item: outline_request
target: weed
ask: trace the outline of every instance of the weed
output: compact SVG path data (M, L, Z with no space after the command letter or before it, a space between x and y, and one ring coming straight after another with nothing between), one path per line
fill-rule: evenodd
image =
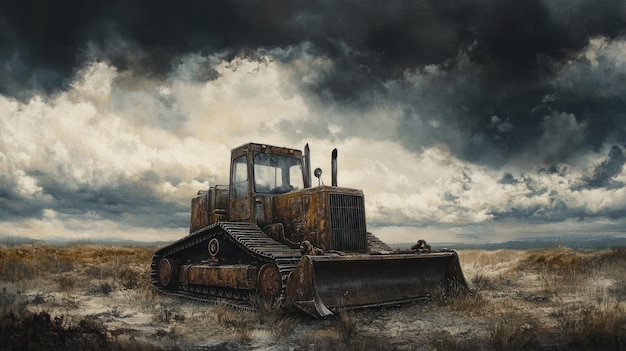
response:
M102 350L107 349L108 344L106 328L98 322L82 319L74 323L63 316L51 318L50 314L44 311L34 313L26 311L20 315L12 312L2 314L0 325L0 338L3 344L3 349L25 349L40 350L83 349Z
M106 281L98 281L97 283L89 286L87 290L87 294L97 296L108 296L113 290L112 286Z
M490 327L490 345L493 350L510 350L533 349L537 348L537 327L535 322L530 317L522 316L512 313L504 313L499 316Z
M587 306L563 308L549 315L558 322L561 333L570 340L570 343L574 346L586 349L592 349L596 348L600 345L608 349L623 349L626 345L626 313L621 305L617 304L604 308L600 308L593 306Z
M476 291L472 290L468 290L463 287L456 285L449 287L443 287L443 286L432 289L429 295L431 300L438 306L454 311L459 311L471 315L483 315L489 310L489 305L483 295Z
M73 296L70 296L62 298L61 302L61 306L65 308L67 310L74 310L79 308L80 304L77 298Z
M87 278L102 280L104 276L103 267L99 264L95 265L91 264L84 268L83 272Z
M482 270L472 277L471 282L476 289L481 290L493 289L496 285L493 279L486 276L486 274Z
M353 338L357 332L357 319L355 316L354 311L346 309L341 309L338 314L337 328L337 332L341 340L346 344L350 343Z
M27 308L28 302L25 296L19 291L14 292L10 291L4 286L0 295L0 311L4 312L11 311L21 313Z
M155 321L168 324L175 321L180 322L185 321L185 316L181 313L179 308L177 306L167 305L159 305L155 308L154 317Z
M32 304L36 305L40 305L45 303L45 300L43 295L39 293L38 293L33 297Z
M117 278L123 288L128 289L133 289L139 286L141 274L135 270L129 267L123 267L117 274Z
M133 294L132 295L133 298L129 302L133 304L137 304L147 309L151 309L154 305L155 301L156 301L161 297L156 290L152 286L147 283L141 285L136 289L132 290Z
M282 316L284 312L278 300L274 299L267 299L257 294L251 296L251 304L258 310L259 318L259 322L262 324L267 324L271 325L279 320Z
M234 310L223 304L221 304L216 307L216 314L219 323L229 329L234 329L236 340L243 344L249 344L252 340L254 332L253 326L258 317L254 313L241 310Z
M19 258L13 257L4 257L0 256L0 277L4 280L11 282L16 282L21 280L34 279L37 275L37 270L35 266L30 262L25 261Z
M258 310L258 318L259 324L268 326L275 340L281 340L288 336L293 332L295 324L295 319L291 316L287 314L280 304L279 300L273 299L266 299L258 295L253 295L251 298L252 305Z
M169 331L161 328L158 328L154 334L153 335L159 338L167 338L173 340L179 339L182 335L177 331L175 327L172 327Z
M58 285L59 285L59 289L64 292L70 292L74 290L77 284L77 278L73 275L60 275L55 279Z
M0 349L5 350L129 350L162 350L154 345L136 341L132 335L126 340L118 340L118 337L133 330L127 329L121 329L113 331L109 331L104 324L98 321L85 318L75 320L65 315L54 316L45 311L31 312L27 310L20 312L2 310L0 314ZM109 339L108 334L112 335L116 339ZM168 335L177 335L171 330Z

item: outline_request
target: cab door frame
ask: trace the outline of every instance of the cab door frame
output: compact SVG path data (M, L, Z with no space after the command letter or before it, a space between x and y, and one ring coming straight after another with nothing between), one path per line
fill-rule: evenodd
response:
M230 221L247 222L254 223L252 184L251 156L248 150L237 149L232 152L231 159L230 182L230 189L229 214L228 218Z

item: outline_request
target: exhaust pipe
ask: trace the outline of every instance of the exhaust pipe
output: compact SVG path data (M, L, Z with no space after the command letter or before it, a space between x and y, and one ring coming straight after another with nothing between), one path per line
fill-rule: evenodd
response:
M311 186L311 172L310 153L309 144L307 143L304 148L303 166L304 182L304 188L310 188Z
M335 148L332 152L331 164L332 182L332 186L335 187L337 186L337 149Z

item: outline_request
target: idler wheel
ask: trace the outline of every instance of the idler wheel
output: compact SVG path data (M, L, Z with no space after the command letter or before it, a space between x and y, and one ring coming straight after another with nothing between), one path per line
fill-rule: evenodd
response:
M163 258L159 263L158 268L158 272L159 282L161 286L169 288L174 287L178 284L178 266L176 262L167 258Z
M259 291L262 296L267 299L272 299L278 297L282 289L281 278L280 273L277 267L273 264L267 263L262 266L259 271L258 276L258 285Z
M208 251L211 257L216 257L220 250L220 246L219 241L217 238L213 238L209 241L208 246Z

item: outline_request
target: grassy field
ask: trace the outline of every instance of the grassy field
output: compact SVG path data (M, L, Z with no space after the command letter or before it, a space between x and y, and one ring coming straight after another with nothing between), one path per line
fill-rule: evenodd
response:
M459 251L464 273L475 289L471 293L433 291L429 300L393 307L340 312L334 318L315 320L298 313L285 313L272 304L256 301L258 312L236 310L222 304L204 304L170 298L156 293L149 283L149 264L154 247L83 244L57 246L36 244L0 245L0 350L112 350L125 349L148 350L431 350L626 350L626 247L603 250L576 250L559 246L538 250Z

